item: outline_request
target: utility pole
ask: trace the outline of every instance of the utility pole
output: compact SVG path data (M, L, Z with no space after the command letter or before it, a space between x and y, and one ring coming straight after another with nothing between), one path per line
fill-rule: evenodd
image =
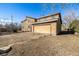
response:
M13 15L11 15L11 21L13 25Z
M0 17L0 25L2 25L2 20L1 22L2 17L1 19Z
M14 27L13 24L13 15L11 15L11 31L13 32Z

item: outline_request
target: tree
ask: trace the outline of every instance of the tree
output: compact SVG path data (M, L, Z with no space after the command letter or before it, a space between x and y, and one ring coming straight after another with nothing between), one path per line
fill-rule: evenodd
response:
M21 25L17 23L11 23L9 24L5 24L5 26L8 32L18 32L16 31L21 30Z
M70 22L69 28L70 30L74 30L75 32L79 32L79 20L74 20L74 22L73 20L71 24Z
M70 10L69 12L69 9L67 13L64 14L66 14L63 18L64 21L63 22L67 29L69 28L69 26L72 22L73 21L77 19L77 17L74 11Z

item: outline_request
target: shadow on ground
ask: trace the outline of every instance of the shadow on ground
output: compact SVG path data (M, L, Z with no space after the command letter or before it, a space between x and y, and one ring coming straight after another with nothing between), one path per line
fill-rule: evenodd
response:
M76 32L72 31L60 31L62 32L58 35L63 35L74 34Z

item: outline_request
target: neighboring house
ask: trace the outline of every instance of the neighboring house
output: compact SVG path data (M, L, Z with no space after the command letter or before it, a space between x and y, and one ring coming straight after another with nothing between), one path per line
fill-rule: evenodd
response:
M60 13L55 14L46 16L36 19L31 19L31 21L34 20L36 20L30 24L31 28L29 28L33 31L31 32L38 33L42 33L55 35L60 33L61 31L61 23L62 25L61 17ZM28 21L27 19L26 23ZM28 24L23 24L26 25ZM26 26L25 25L25 27L26 27Z
M31 24L37 21L35 18L29 17L27 15L25 20L21 22L22 30L23 31L32 31L31 28Z

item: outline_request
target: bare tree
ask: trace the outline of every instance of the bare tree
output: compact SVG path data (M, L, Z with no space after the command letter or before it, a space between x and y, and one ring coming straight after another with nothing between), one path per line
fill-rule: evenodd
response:
M69 28L69 25L73 22L71 21L77 20L77 17L74 11L70 10L71 11L67 10L69 11L65 13L67 14L63 17L64 22L63 20L63 26L64 24L66 28Z
M43 14L44 16L47 11L49 15L50 14L57 13L57 11L56 7L59 6L61 10L62 9L63 9L68 5L64 3L60 4L50 3L51 4L45 3L43 5L42 3L41 13L41 17Z

